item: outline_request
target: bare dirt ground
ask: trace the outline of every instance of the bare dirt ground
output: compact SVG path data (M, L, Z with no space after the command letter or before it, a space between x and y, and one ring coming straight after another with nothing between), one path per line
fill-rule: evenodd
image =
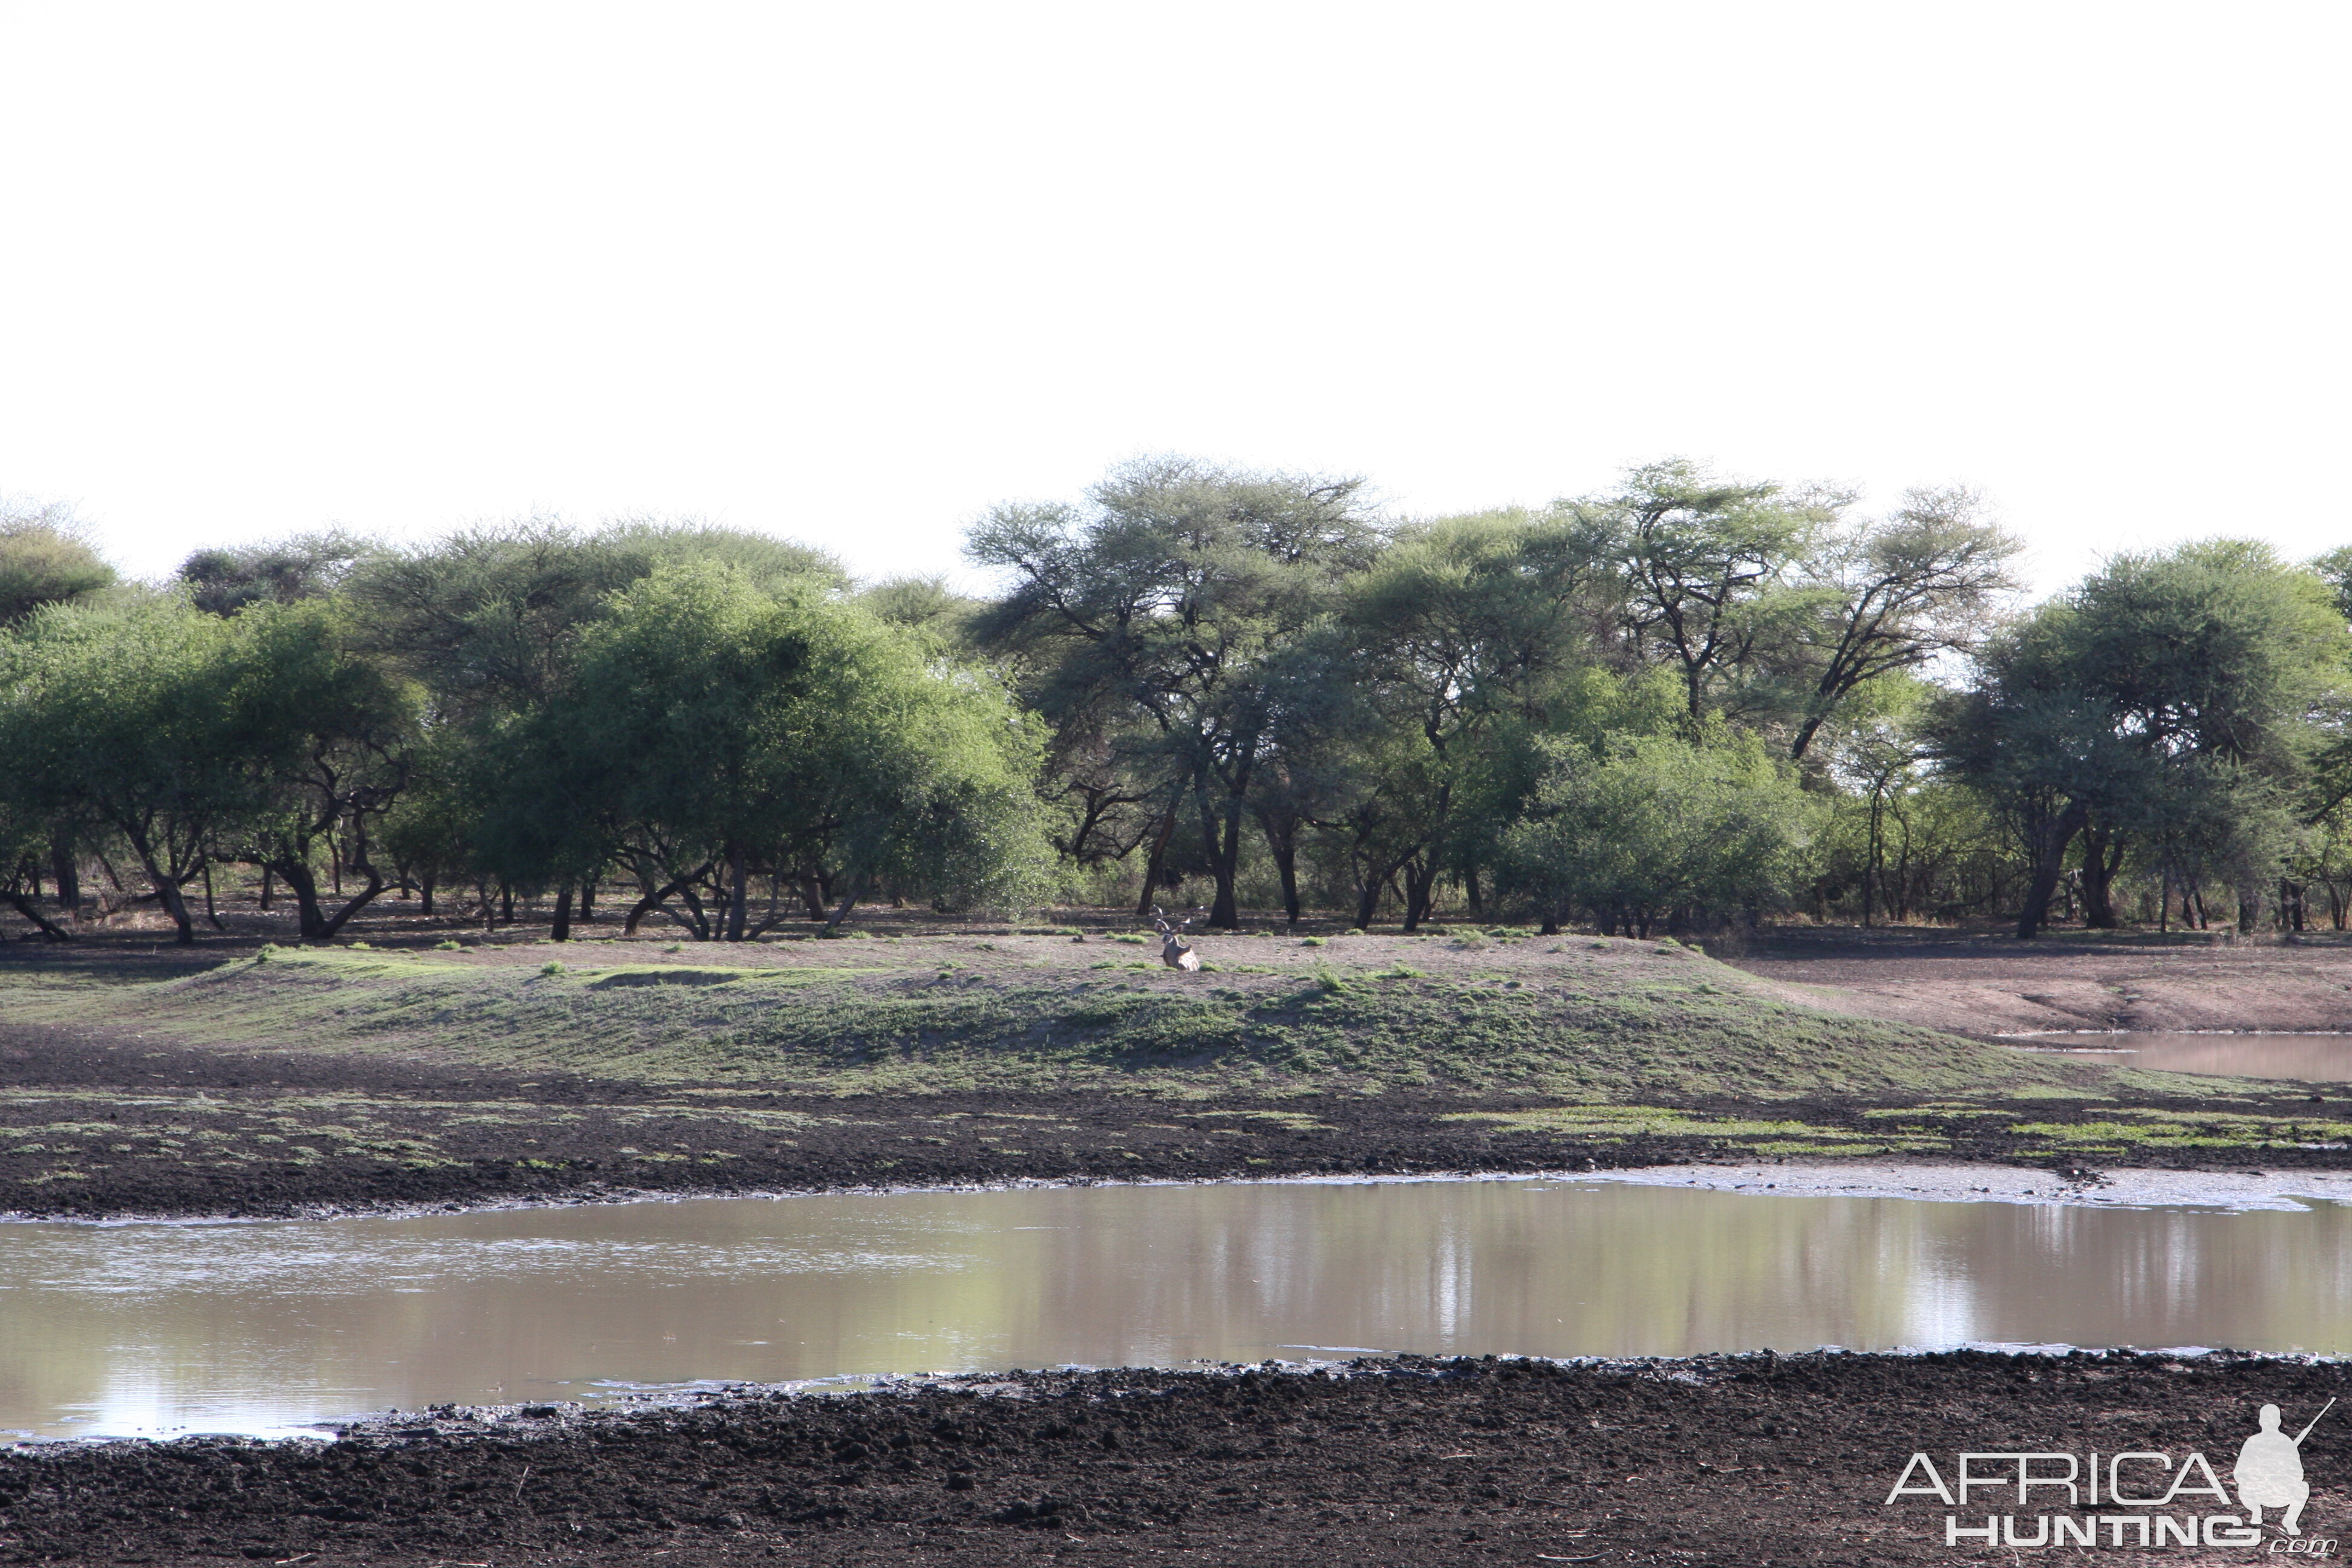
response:
M2266 941L2237 941L2233 933L2062 932L2027 942L1993 932L1928 929L1777 928L1741 945L1708 944L1713 956L1777 985L1790 1001L1983 1037L2041 1032L2119 1030L2352 1031L2352 934L2315 932Z
M551 1408L415 1413L325 1444L202 1440L0 1451L0 1562L110 1564L261 1561L304 1568L752 1563L994 1565L1053 1561L1234 1568L1564 1563L1877 1565L2022 1560L2011 1549L1945 1541L1947 1516L1972 1530L2007 1514L2028 1542L2053 1514L2093 1522L2104 1563L2242 1563L2327 1542L2336 1557L2352 1518L2352 1428L2324 1418L2302 1450L2312 1497L2293 1542L2269 1513L2258 1543L2204 1548L2205 1521L2241 1513L2220 1488L2266 1402L2297 1427L2352 1384L2342 1365L2223 1355L1955 1353L1915 1357L1828 1353L1580 1364L1495 1361L1359 1363L1339 1373L1263 1370L1010 1374L839 1397L745 1393L687 1410L615 1414ZM1914 1452L1927 1452L1948 1485L1962 1452L2161 1454L2198 1488L2167 1507L2094 1507L2053 1487L2026 1505L1980 1479L1964 1510L1919 1495L1887 1502ZM2148 1515L2188 1522L2199 1546L2136 1550ZM2146 1458L2126 1480L2165 1477ZM2188 1454L2217 1471L2209 1489Z

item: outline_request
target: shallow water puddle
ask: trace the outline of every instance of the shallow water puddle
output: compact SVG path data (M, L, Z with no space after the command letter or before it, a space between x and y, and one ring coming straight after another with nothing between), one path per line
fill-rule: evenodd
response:
M2033 1050L2150 1070L2325 1082L2352 1082L2352 1035L2237 1033L2233 1034L2152 1032L2042 1035L2013 1042Z
M320 1222L0 1226L0 1428L46 1436L277 1431L391 1406L598 1398L696 1383L1030 1366L1333 1358L1361 1351L1632 1355L1760 1348L1933 1346L1990 1341L2352 1351L2352 1206L2236 1214L1737 1194L1591 1182L1518 1180L1090 1188L694 1201Z

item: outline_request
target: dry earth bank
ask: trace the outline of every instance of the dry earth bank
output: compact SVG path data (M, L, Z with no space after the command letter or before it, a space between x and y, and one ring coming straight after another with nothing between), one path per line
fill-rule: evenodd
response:
M261 1561L309 1565L862 1563L1012 1564L1048 1561L1246 1565L1538 1563L1884 1564L2013 1559L2014 1552L1944 1544L1945 1509L1931 1497L1884 1505L1913 1451L1929 1451L1948 1471L1958 1451L2201 1451L2224 1476L2263 1402L2283 1405L2294 1426L2352 1387L2339 1364L2224 1356L1957 1354L1914 1357L1832 1354L1567 1365L1503 1361L1360 1363L1339 1376L1287 1372L1031 1373L823 1397L745 1394L666 1413L436 1410L360 1429L336 1444L196 1440L0 1451L0 1562L115 1563ZM2305 1541L2340 1541L2352 1518L2352 1441L2324 1422L2305 1447ZM2249 1550L2105 1550L2103 1562L2246 1562ZM1978 1492L1964 1521L2063 1509L2055 1493L2026 1510ZM2229 1512L2209 1498L2157 1512Z
M2241 941L2234 932L2050 932L2030 943L1999 933L1917 928L1885 930L1777 928L1744 944L1731 962L1792 1000L1862 1016L1982 1037L2069 1031L2201 1031L2352 1032L2352 934L2316 931L2276 939Z

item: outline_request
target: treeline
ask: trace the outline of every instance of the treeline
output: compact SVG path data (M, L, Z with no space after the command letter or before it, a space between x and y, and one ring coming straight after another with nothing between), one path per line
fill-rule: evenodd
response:
M973 527L966 548L1002 592L971 600L930 577L857 585L824 554L757 534L654 522L478 529L409 549L336 534L192 554L168 586L120 584L64 519L37 513L0 523L0 895L51 936L68 937L86 875L137 885L193 940L192 892L231 866L294 900L305 938L326 938L392 887L494 918L517 897L551 900L556 935L600 895L704 939L747 939L792 918L837 922L866 898L953 908L1200 900L1217 926L1256 906L1419 926L1438 913L1645 934L1800 910L1819 918L2171 923L2345 921L2352 550L2301 565L2243 541L2120 556L2050 604L2019 609L2012 539L1963 490L1918 490L1881 516L1839 492L1727 481L1681 461L1638 468L1606 493L1532 508L1400 522L1372 510L1360 483L1159 459L1118 468L1077 503L1002 507Z

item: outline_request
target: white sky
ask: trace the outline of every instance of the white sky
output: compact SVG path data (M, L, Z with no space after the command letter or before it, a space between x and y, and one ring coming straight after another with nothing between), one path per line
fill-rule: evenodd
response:
M121 564L160 574L194 546L336 523L405 535L531 511L693 513L824 544L868 574L953 568L961 526L995 500L1072 495L1119 458L1156 450L1371 477L1395 506L1425 513L1593 489L1629 462L1680 452L1749 475L1858 482L1882 501L1914 482L1975 482L2032 542L2045 588L2110 550L2222 531L2259 534L2298 554L2352 541L2345 459L2350 6L2338 0L2234 4L1949 3L1159 4L165 4L0 0L0 492L74 502Z

